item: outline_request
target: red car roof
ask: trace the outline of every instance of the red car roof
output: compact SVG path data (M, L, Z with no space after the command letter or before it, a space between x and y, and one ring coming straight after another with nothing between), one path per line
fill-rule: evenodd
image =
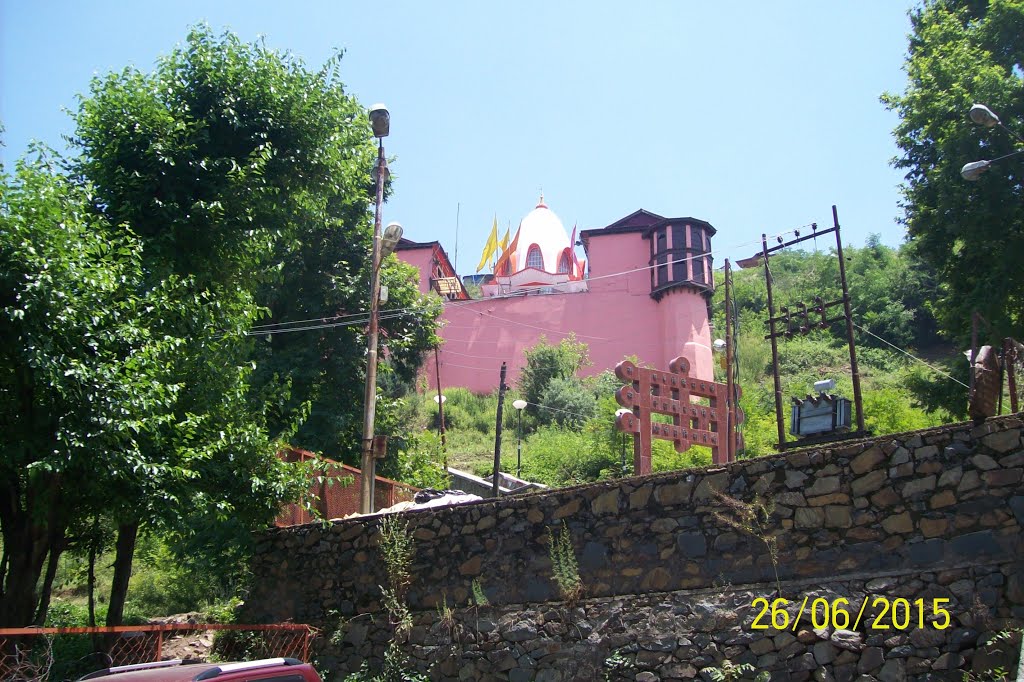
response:
M107 671L98 671L85 676L80 680L95 680L95 682L191 682L200 676L211 681L250 679L260 676L283 675L296 675L312 682L319 682L320 678L311 666L294 659L266 659L266 660L241 663L215 663L163 662L167 664L133 670L112 668ZM221 674L211 674L206 671L222 670Z

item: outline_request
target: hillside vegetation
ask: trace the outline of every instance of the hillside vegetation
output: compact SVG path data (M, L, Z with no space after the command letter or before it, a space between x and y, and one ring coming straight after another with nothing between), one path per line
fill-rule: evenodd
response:
M966 406L966 390L967 364L960 354L939 336L927 303L934 298L934 282L906 250L886 247L873 236L863 248L844 248L855 324L857 356L862 382L866 427L874 434L901 432L961 419ZM522 477L556 486L620 476L632 472L632 446L614 429L615 391L620 384L609 371L582 380L578 374L588 363L586 345L571 337L555 345L543 341L527 353L527 368L517 385L506 396L502 445L502 469L515 473L519 417L510 404L519 397L530 402L522 417ZM745 450L741 458L774 453L777 440L770 343L766 340L767 296L763 267L734 271L739 373L743 396ZM779 341L779 351L784 399L805 396L819 379L835 379L835 393L853 399L852 382L845 328L840 322L830 329ZM479 396L455 387L446 391L447 463L485 475L492 469L497 395ZM776 310L821 296L827 301L841 299L837 258L831 250L782 252L771 260ZM709 463L711 453L701 448L676 454L668 442L655 442L654 470L664 470ZM408 422L437 432L437 407L431 396L405 395ZM720 280L712 304L715 335L725 335L724 286ZM719 366L717 380L724 380L724 371Z

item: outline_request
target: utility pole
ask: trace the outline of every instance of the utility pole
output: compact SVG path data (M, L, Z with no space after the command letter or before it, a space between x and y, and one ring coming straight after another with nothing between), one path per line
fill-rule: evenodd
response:
M444 397L442 393L439 369L439 361L438 350L435 346L434 352L435 358L435 367L437 390L437 400L439 408L439 425L440 437L442 449L444 449L446 445L445 425L443 404L444 402ZM446 460L445 465L448 465Z
M505 382L506 374L506 364L503 360L500 371L499 390L497 408L493 475L492 484L492 497L499 497L499 484L500 462L501 447L503 404L506 388Z
M378 349L381 248L381 207L383 199L386 163L382 141L380 137L378 152L376 192L376 205L371 260L370 315L367 333L367 364L364 397L364 414L363 435L361 452L360 511L363 515L374 512L375 454L373 450L376 398L376 384Z
M734 343L732 292L732 274L730 260L725 258L724 267L726 338L726 352L725 357L726 363L728 407L727 412L726 441L726 462L735 461L737 449L737 420L738 410L734 372Z

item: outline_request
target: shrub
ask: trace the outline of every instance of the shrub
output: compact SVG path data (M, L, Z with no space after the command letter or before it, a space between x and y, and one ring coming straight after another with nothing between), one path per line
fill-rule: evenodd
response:
M552 486L571 485L611 477L619 472L618 451L613 452L599 444L595 447L594 440L589 433L580 433L552 427L542 427L524 443L523 466L523 476L531 480L539 481Z
M427 430L398 440L398 445L386 459L380 469L380 474L416 487L442 489L448 486L448 478L444 468L444 454L441 449L440 438L438 434Z
M542 396L551 381L557 378L563 379L575 376L578 371L590 363L586 344L577 342L572 334L567 338L563 339L556 345L549 344L543 335L536 345L525 351L526 362L519 379L519 386L527 402L543 405ZM534 417L538 415L532 405L529 410Z
M555 424L578 431L582 428L585 422L593 417L596 411L597 402L593 393L585 388L580 380L574 377L552 379L542 393L540 400L541 408L538 415L538 422L543 425Z

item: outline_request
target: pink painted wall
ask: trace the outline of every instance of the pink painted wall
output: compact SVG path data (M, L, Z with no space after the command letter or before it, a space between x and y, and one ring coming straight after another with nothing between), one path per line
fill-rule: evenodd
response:
M539 294L446 303L439 356L442 387L459 386L483 393L497 389L501 360L508 362L507 384L514 386L524 363L524 350L536 344L542 335L554 344L574 331L578 341L588 344L592 365L583 372L589 376L613 367L626 356L634 355L650 366L667 368L670 360L681 354L691 361L692 375L706 380L713 377L710 333L704 297L695 290L684 288L666 292L659 302L652 299L650 271L646 270L650 257L650 243L635 232L591 236L588 253L591 266L588 293ZM400 252L402 258L424 270L421 263L412 261L416 251ZM432 388L436 388L435 373L431 362L425 372Z
M418 268L419 272L419 288L422 293L426 293L431 290L431 286L430 282L432 269L434 264L433 250L429 247L422 248L410 248L401 250L397 252L397 256L403 261Z

